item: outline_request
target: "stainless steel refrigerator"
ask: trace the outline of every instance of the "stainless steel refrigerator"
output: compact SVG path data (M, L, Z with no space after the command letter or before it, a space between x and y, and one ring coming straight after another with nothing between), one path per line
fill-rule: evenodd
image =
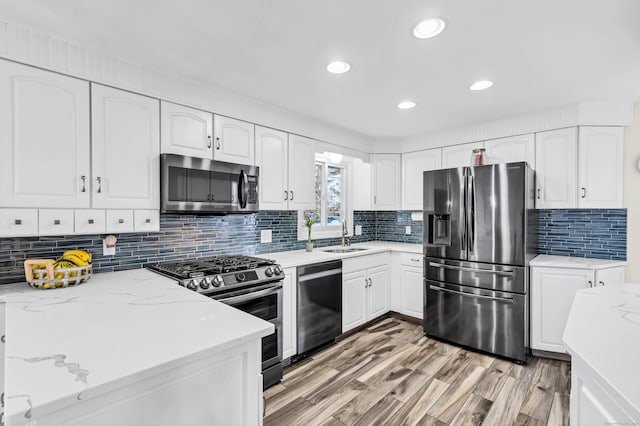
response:
M534 212L534 173L525 162L437 170L424 172L424 264L425 302L423 326L426 334L465 346L524 362L529 349L529 260L535 256L536 234Z

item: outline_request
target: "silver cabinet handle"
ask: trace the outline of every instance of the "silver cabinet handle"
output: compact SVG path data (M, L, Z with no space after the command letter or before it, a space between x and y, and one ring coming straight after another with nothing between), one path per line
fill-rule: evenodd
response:
M212 137L210 134L208 137L207 135L208 142L207 146L209 149L212 148Z
M294 192L292 191L290 191L290 200L293 200L294 198Z
M22 225L22 220L20 219L15 219L14 224L17 225Z
M86 177L87 176L83 175L80 177L82 186L81 187L81 192L86 192Z
M420 262L420 259L416 259L412 258L410 260L413 262Z
M98 185L97 188L97 193L101 193L102 191L102 179L101 177L97 177L96 180Z
M286 190L284 190L284 200L287 201L288 201L288 191Z
M368 282L366 278L364 279L365 283L365 288L369 287L368 286Z
M150 224L151 223L151 219L149 218L148 217L145 221L146 224Z
M537 199L540 199L541 197L540 192L541 194L541 190L539 187L537 190Z
M589 287L593 287L593 282L590 280L588 281Z
M586 198L586 189L587 188L583 187L581 189L582 195L581 193L581 198Z
M123 224L125 222L124 219L118 219L118 223L121 224Z
M60 225L61 223L61 221L57 219L53 221L54 225Z
M377 197L375 194L373 198L374 200L374 204L377 204Z
M220 137L217 137L216 140L216 149L219 150L220 150L221 146L221 142Z
M94 224L94 219L88 219L88 224Z
M369 278L369 287L372 287L372 280L373 279Z
M603 286L605 286L605 283L603 281L599 281L598 283Z

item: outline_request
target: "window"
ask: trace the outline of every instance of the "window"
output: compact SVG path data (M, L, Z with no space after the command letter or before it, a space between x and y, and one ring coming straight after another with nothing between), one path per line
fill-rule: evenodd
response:
M347 216L347 163L342 162L337 164L332 163L325 155L320 154L316 154L316 161L314 165L315 187L315 209L299 212L301 224L305 215L311 215L319 220L312 227L312 239L323 238L336 237L341 235L342 227L342 223ZM306 239L306 228L302 227L303 232L299 232L299 238L302 239L302 235Z

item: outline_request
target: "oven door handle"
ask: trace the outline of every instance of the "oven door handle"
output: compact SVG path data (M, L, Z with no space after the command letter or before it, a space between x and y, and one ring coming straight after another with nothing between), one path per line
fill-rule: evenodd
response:
M248 301L253 300L260 297L267 296L273 294L277 294L277 292L281 290L282 286L278 286L255 292L249 292L243 295L226 298L216 299L221 302L232 305L233 304L242 303Z

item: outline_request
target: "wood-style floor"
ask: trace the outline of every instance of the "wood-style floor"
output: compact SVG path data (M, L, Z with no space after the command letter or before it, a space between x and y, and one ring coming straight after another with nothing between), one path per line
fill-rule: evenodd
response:
M533 357L525 366L463 349L425 337L421 326L389 317L286 369L281 383L265 391L265 425L481 425L568 425L570 380L570 366L568 362Z

